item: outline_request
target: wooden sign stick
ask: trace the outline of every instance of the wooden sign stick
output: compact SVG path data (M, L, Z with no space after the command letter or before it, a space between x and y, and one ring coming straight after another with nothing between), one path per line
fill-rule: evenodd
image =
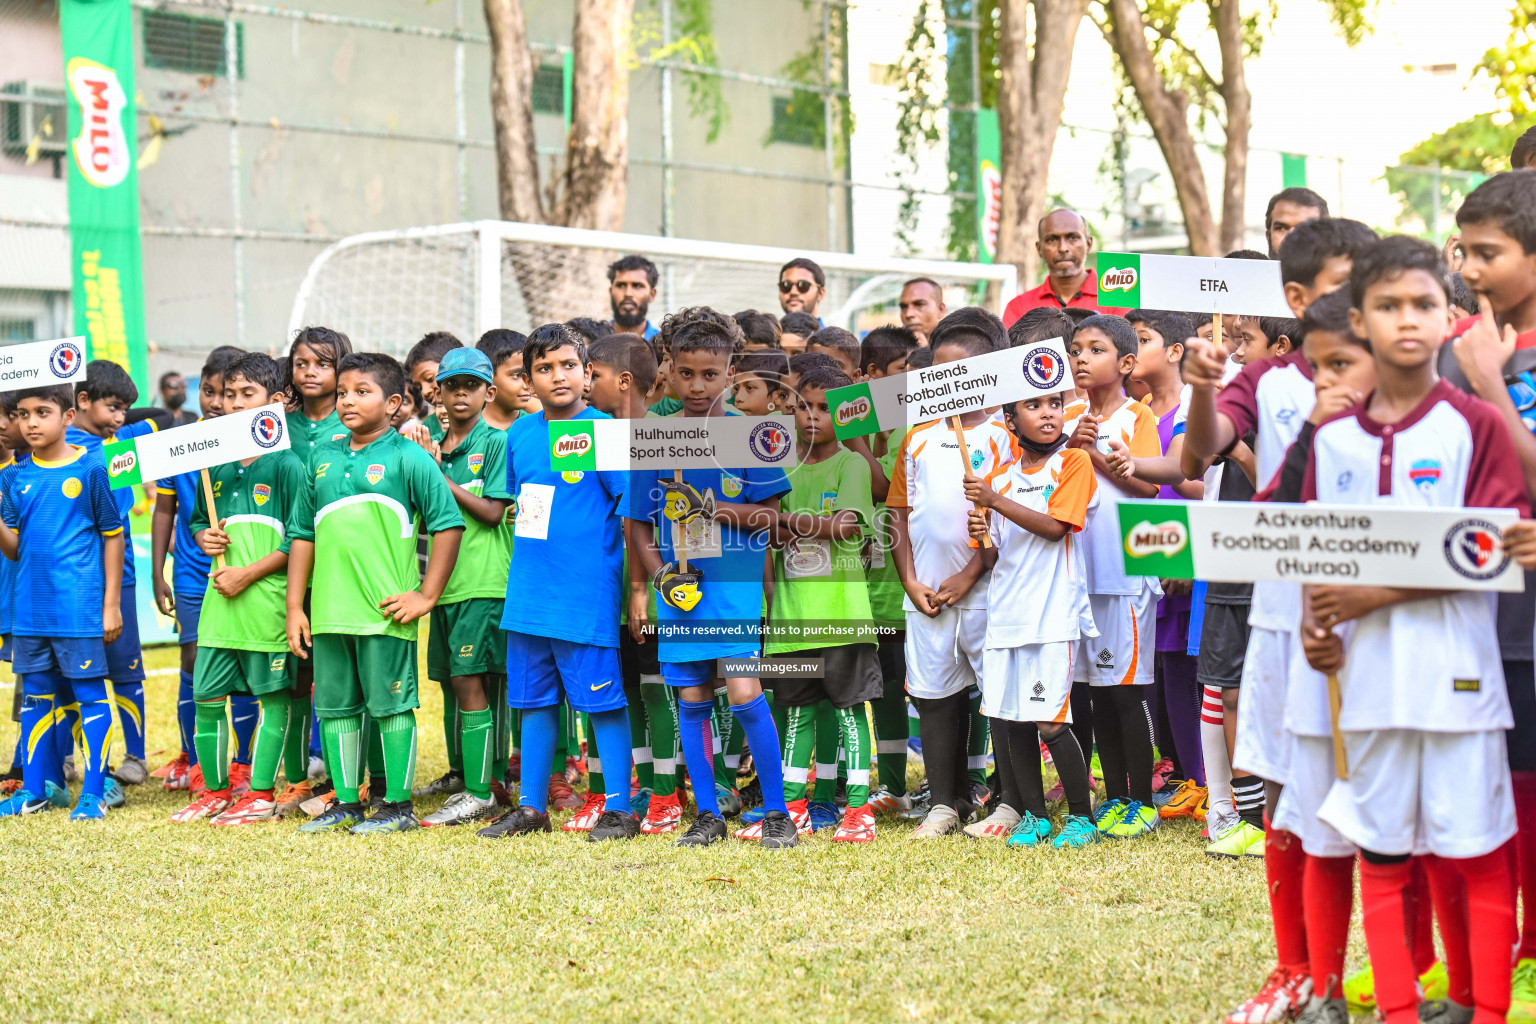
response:
M970 456L959 416L951 416L949 420L962 458L963 474L970 475L972 471ZM979 544L983 549L992 547L990 537L984 535L980 540ZM981 507L973 502L973 506L979 511Z
M215 505L215 500L209 471L205 468L199 471L202 489L209 516L210 525L218 526L219 520ZM227 568L223 553L215 556L215 562L218 569Z
M1332 737L1336 767L1337 778L1342 781L1348 779L1347 757L1340 727L1341 691L1337 673L1328 673L1327 678L1328 694Z

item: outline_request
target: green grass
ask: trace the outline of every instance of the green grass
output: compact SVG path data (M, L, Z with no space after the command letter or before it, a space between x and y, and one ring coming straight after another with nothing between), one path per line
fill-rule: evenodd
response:
M100 824L70 824L62 812L0 822L5 878L0 910L8 967L0 981L0 1019L36 1021L621 1021L1213 1021L1257 988L1273 959L1262 861L1218 862L1202 857L1197 825L1182 822L1142 841L1106 842L1086 851L1016 851L963 837L911 844L910 825L882 820L873 846L835 847L822 832L791 852L772 854L733 840L704 851L680 851L662 836L598 846L566 833L489 844L466 830L432 830L375 838L297 835L294 822L239 829L170 824L166 817L185 800L154 785L130 789L128 805ZM152 676L148 686L151 766L175 752L175 671ZM420 779L436 777L445 767L436 686L423 689ZM151 669L175 669L175 650L158 648L146 656ZM7 721L0 738L9 750L16 727Z

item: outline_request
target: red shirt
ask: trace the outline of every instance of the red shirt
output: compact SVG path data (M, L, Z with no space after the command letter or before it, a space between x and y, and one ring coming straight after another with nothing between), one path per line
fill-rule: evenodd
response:
M1080 290L1064 305L1054 292L1048 279L1036 288L1021 293L1007 304L1002 318L1006 327L1010 327L1026 312L1037 307L1072 308L1091 309L1101 313L1123 315L1128 311L1124 308L1100 307L1097 302L1097 279L1091 272L1086 277Z

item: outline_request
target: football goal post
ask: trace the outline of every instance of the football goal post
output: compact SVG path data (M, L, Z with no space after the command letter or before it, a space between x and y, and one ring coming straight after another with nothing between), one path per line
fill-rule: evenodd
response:
M813 258L827 274L827 294L819 309L824 322L859 332L899 320L896 305L903 281L928 276L944 286L948 307L976 303L999 313L1017 290L1014 266L879 257L564 228L516 222L480 221L359 234L335 242L313 260L300 285L289 318L289 336L305 325L321 324L347 333L357 348L401 355L427 331L448 330L470 345L487 329L505 326L525 333L543 323L581 317L610 320L606 266L623 255L641 254L659 267L658 296L647 315L654 325L668 312L705 304L729 315L748 308L777 314L778 268L796 256Z

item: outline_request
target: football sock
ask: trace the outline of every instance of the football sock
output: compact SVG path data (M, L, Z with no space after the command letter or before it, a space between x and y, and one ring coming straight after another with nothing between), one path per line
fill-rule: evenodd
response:
M556 754L559 735L563 730L562 709L559 705L521 709L521 722L522 782L519 800L520 806L531 807L540 812L547 812L551 761ZM560 766L563 772L563 757Z
M202 767L205 785L209 791L221 791L229 788L229 747L230 731L226 709L226 699L220 698L196 702L196 724L194 740L199 752L199 762Z
M1070 704L1073 720L1070 727L1077 737L1080 749L1090 765L1095 748L1095 721L1093 699L1093 687L1086 683L1078 683L1074 682L1070 694ZM1104 768L1101 762L1100 771Z
M1516 879L1523 902L1521 926L1521 940L1516 959L1536 958L1536 772L1512 771L1513 791L1518 827L1516 838Z
M1436 962L1437 956L1434 939L1434 901L1426 868L1421 859L1416 857L1409 861L1411 895L1416 912L1413 930L1410 937L1410 946L1416 975L1422 975Z
M504 784L509 770L510 741L513 713L506 703L506 678L502 675L486 675L485 680L489 709L493 717L492 735L493 739L492 758L489 771L491 780Z
M598 781L591 781L591 791L605 793L605 810L631 813L630 792L630 726L627 706L622 706L609 710L587 715L592 732L588 733L589 748L588 755L589 765L598 760L599 754L608 764L607 772L600 777L594 770L588 778L602 781L605 788L600 788Z
M1308 943L1303 904L1306 857L1299 837L1286 830L1268 827L1265 839L1265 865L1271 912L1275 933L1278 964L1298 972L1306 972Z
M461 726L461 766L467 791L481 799L488 799L490 795L491 767L496 739L494 733L494 716L490 707L477 711L462 711L459 715Z
M108 692L105 679L72 680L71 684L80 709L83 784L82 793L99 797L103 795L112 728L112 699Z
M329 718L321 720L319 730L327 772L334 786L336 798L340 803L358 803L364 753L363 715L359 714L341 718Z
M590 715L584 712L580 716L582 733L586 740L586 758L589 794L606 793L606 785L603 772L601 752L595 740L594 725Z
M26 730L19 730L18 734L18 738L14 747L12 757L12 769L19 769L24 766L26 758L26 753L24 739L26 735Z
M1359 862L1363 925L1373 972L1377 1006L1388 1024L1414 1024L1417 1020L1417 976L1414 970L1408 940L1416 910L1411 903L1407 858L1384 861L1366 853Z
M789 707L783 709L785 724L782 734L783 740L782 773L785 799L787 803L806 799L809 768L812 761L815 732L815 715L813 707Z
M1091 816L1091 799L1092 789L1085 754L1078 741L1077 734L1070 728L1063 728L1045 741L1063 788L1070 814L1086 817Z
M815 780L810 799L816 802L830 802L835 798L837 777L838 746L841 736L841 729L836 711L827 700L821 700L815 706Z
M1208 784L1202 757L1202 737L1201 722L1202 688L1197 679L1198 658L1174 651L1158 653L1162 666L1163 695L1169 731L1168 743L1179 771L1178 777L1188 779L1202 786Z
M715 706L713 700L693 701L679 699L679 736L684 760L692 785L697 814L709 813L718 816L719 809L713 785L713 776L711 715ZM754 749L774 749L753 744Z
M776 730L780 736L784 735L787 719L787 708L775 700L772 691L765 690L764 694L769 703Z
M953 808L960 797L960 786L965 782L958 770L963 763L969 712L964 691L942 698L911 698L918 709L920 731L931 796L930 806Z
M1470 960L1470 946L1467 887L1455 862L1432 855L1425 855L1412 859L1425 877L1433 906L1433 917L1439 922L1448 984L1447 998L1463 1006L1474 1006L1473 987L1473 966ZM1414 963L1416 975L1422 973Z
M1235 809L1240 819L1257 828L1264 828L1263 816L1265 799L1264 781L1256 776L1245 774L1234 774L1231 778L1231 788Z
M1236 813L1231 784L1232 774L1227 752L1224 727L1224 712L1220 688L1208 685L1203 688L1200 724L1200 733L1204 772L1208 789L1208 822L1223 823L1235 817Z
M717 785L734 790L736 783L735 769L728 761L727 752L731 744L733 734L739 731L732 714L727 690L721 689L716 691L714 698L716 707L715 720L714 778Z
M633 710L629 717L631 733L631 753L637 780L641 788L654 789L654 762L651 747L647 709L642 702L638 685L625 687L627 706Z
M1153 727L1149 701L1152 689L1149 684L1110 687L1120 716L1122 741L1125 754L1130 798L1152 807L1152 771L1154 763ZM1297 892L1298 906L1300 893L1298 883Z
M140 681L112 685L113 701L118 710L126 755L143 759L146 753L144 732L145 710L144 683Z
M906 794L906 774L909 727L903 664L901 673L893 672L884 675L882 696L872 703L876 749L880 785L898 797ZM887 660L882 658L882 668ZM887 645L881 644L882 652Z
M1511 963L1509 956L1510 942L1515 935L1514 893L1506 853L1502 848L1479 857L1445 860L1461 873L1466 891L1473 997L1477 1022L1505 1021L1510 1005Z
M1043 819L1048 815L1044 795L1038 730L1034 722L1015 722L992 718L990 727L1001 790L1000 801L1020 813L1027 811Z
M770 753L779 749L779 740L767 699L761 693L745 704L731 705L739 729L744 731L746 744L752 749L770 752L769 756L762 758L756 765L765 810L787 813L781 762Z
M235 750L232 760L237 763L249 765L252 760L252 742L259 723L260 709L258 698L248 694L234 694L229 697L232 731L235 741Z
M440 683L443 700L442 722L449 772L462 774L465 770L463 757L462 742L464 726L461 720L458 701L451 682L444 681Z
M967 696L970 716L966 766L970 786L987 786L987 760L991 742L989 720L981 711L982 697L979 689L975 689ZM962 791L968 796L969 788Z
M311 702L310 745L309 754L313 757L318 756L323 758L323 739L318 714Z
M640 690L650 731L651 749L653 760L653 789L656 796L668 796L676 793L676 774L679 756L675 695L656 675L641 676Z
M370 715L366 715L366 764L370 779L370 786L387 775L387 766L382 739L380 721Z
M196 718L194 694L194 678L192 672L180 671L179 676L177 707L177 717L179 736L182 751L188 756L189 766L198 764L194 737Z
M310 743L311 699L308 695L301 696L290 695L288 707L288 724L283 753L283 768L285 780L294 785L307 780Z
M739 770L743 753L746 746L745 732L739 723L735 723L733 714L733 724L729 735L724 745L723 757L729 778L729 784L733 789L738 787Z
M405 803L410 801L415 777L417 736L414 710L388 716L378 721L385 764L386 790L386 800L392 803Z
M867 707L863 702L851 708L837 709L836 714L841 727L843 748L847 764L847 783L846 790L849 809L863 807L868 801L870 788L871 740Z
M1343 975L1353 898L1354 857L1317 857L1306 855L1305 862L1303 892L1308 967L1313 979L1315 992L1319 998L1341 997Z
M259 700L259 720L252 748L250 788L255 792L267 792L273 789L279 763L283 759L287 744L287 733L290 727L291 698L287 691L263 695Z
M1130 793L1122 732L1122 721L1113 695L1119 687L1090 687L1090 697L1093 707L1093 737L1103 774L1106 799L1130 799Z
M47 782L56 780L61 774L61 755L56 747L54 724L57 702L56 675L52 673L28 673L17 680L24 690L21 712L21 738L23 742L23 788L38 798L44 795Z

